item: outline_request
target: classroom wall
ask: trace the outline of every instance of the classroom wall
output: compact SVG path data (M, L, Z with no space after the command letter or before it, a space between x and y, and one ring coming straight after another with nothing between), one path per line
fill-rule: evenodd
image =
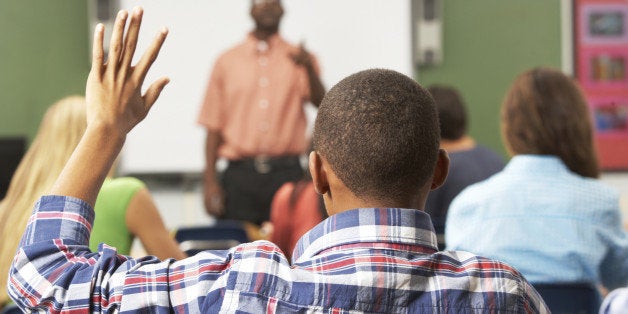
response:
M470 133L480 142L506 155L501 142L499 124L499 110L502 98L515 76L524 70L534 66L544 65L561 68L561 27L560 12L561 0L528 0L524 1L484 0L445 0L444 5L443 38L444 62L440 65L418 69L418 79L422 84L445 83L458 87L465 98L470 111Z
M499 134L498 112L501 99L514 76L526 68L537 65L560 66L560 0L505 1L501 0L446 0L444 4L444 61L441 65L419 69L419 81L426 85L433 83L450 83L460 88L470 108L471 127L469 132L481 142L504 153ZM0 91L0 136L24 135L32 139L45 109L55 100L72 93L84 94L84 81L89 69L89 54L87 10L87 2L80 0L68 0L60 2L44 2L32 0L0 2Z
M81 0L47 1L23 0L0 1L0 136L27 136L30 140L36 132L38 125L47 107L57 100L69 94L84 94L85 82L89 69L89 53L87 17L87 1Z

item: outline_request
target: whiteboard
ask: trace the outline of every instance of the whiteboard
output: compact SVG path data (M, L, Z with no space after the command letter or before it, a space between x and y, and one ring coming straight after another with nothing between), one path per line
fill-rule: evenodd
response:
M249 13L250 0L191 0L183 1L161 0L122 0L119 5L126 10L140 4L145 11L138 49L142 53L161 26L169 27L170 33L156 62L147 77L147 83L165 75L169 76L171 81L145 120L129 134L122 152L119 169L123 173L198 173L204 169L204 157L205 129L196 123L197 117L213 63L222 52L242 41L253 26ZM413 71L411 52L411 23L410 0L283 0L285 12L280 29L281 36L294 44L304 42L308 50L316 55L321 66L323 83L327 89L349 74L369 68L389 68L411 76ZM307 112L311 122L316 110L310 108Z

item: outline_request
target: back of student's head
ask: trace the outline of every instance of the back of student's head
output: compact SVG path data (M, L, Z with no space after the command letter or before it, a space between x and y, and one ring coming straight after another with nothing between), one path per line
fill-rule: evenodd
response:
M342 80L326 94L319 109L315 124L313 140L315 150L328 161L333 170L339 178L356 196L366 199L395 201L415 193L430 179L435 167L439 145L439 131L437 114L432 97L418 83L404 75L391 70L373 69L356 73Z
M454 87L443 85L433 85L427 88L435 101L438 113L440 125L441 138L448 140L458 140L466 134L467 130L467 115L465 103L459 92Z
M529 154L552 155L558 156L571 171L587 177L598 177L599 171L593 140L593 135L589 111L584 97L578 85L570 78L558 70L547 68L535 68L521 74L517 77L506 95L502 105L501 117L503 138L508 149L513 154Z
M35 200L49 190L77 145L86 128L85 105L85 99L80 96L71 96L60 100L51 106L47 111L40 124L38 132L28 150L18 166L13 176L6 195L0 204L0 242L4 243L0 247L0 282L5 283L10 263L33 207ZM8 299L5 284L1 284L0 289L0 305Z

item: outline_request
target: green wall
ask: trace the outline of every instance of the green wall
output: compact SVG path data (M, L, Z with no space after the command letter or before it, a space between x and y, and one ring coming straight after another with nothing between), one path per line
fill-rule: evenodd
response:
M44 1L22 0L0 1L0 136L26 136L32 138L47 107L57 100L69 94L84 94L85 82L89 68L89 50L87 10L87 0Z
M479 142L506 154L501 142L499 124L499 110L502 98L516 75L528 68L539 65L561 67L561 35L560 0L444 0L443 48L444 52L444 62L440 65L427 68L419 68L418 79L425 86L435 83L451 84L459 89L466 101L470 115L470 133Z

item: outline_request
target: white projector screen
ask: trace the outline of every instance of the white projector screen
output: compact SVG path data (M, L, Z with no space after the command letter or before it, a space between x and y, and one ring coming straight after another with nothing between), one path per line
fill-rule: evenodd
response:
M208 78L214 62L220 53L243 40L253 26L249 13L250 0L193 0L183 1L161 0L121 0L121 7L127 10L140 4L145 12L138 50L143 51L161 26L167 26L170 31L159 58L149 73L146 82L150 82L159 77L166 75L172 79L148 117L129 134L121 156L120 169L122 173L146 174L155 173L198 173L204 169L204 150L205 130L196 123L198 113ZM390 68L408 75L413 73L411 50L411 23L410 0L283 0L285 12L280 31L284 38L293 43L304 42L307 49L318 57L321 66L323 82L327 89L349 74L368 68ZM308 117L313 118L316 110L308 109Z

